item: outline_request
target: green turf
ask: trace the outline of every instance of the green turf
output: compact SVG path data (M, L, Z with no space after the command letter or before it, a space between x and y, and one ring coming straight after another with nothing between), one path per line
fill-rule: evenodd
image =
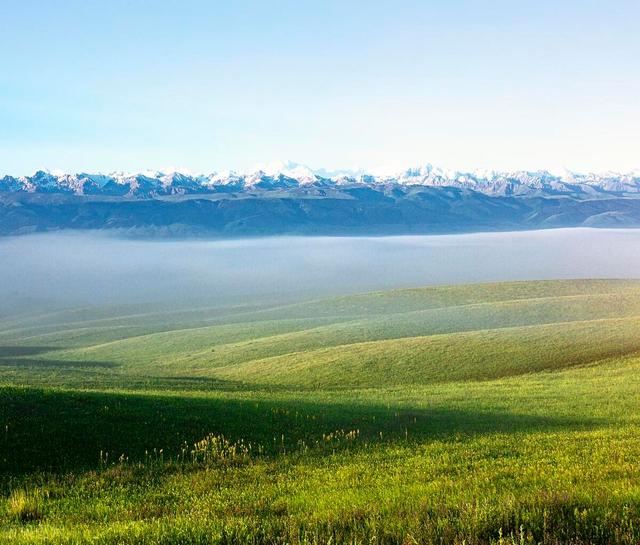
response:
M639 543L640 527L640 282L600 280L485 284L392 291L277 306L169 309L151 306L71 309L46 315L3 317L0 329L0 543L169 543Z

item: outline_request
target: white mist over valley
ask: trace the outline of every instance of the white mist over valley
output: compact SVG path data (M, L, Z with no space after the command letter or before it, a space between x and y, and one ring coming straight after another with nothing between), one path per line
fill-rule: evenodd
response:
M278 237L220 240L149 240L119 238L106 235L73 232L0 238L0 310L3 314L18 309L58 308L79 305L158 303L184 307L210 305L245 305L287 301L402 287L496 281L575 278L637 278L640 270L640 230L626 229L582 229L427 236L365 237Z

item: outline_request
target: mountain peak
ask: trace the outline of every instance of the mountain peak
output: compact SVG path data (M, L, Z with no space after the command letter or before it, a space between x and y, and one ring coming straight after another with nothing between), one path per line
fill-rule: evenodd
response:
M302 164L287 160L261 164L247 171L222 171L207 175L195 175L186 169L148 170L136 173L118 171L107 174L67 174L59 170L39 170L30 176L1 178L0 191L51 192L86 194L125 195L147 197L169 194L207 193L219 191L263 191L333 185L340 187L351 184L370 187L394 186L421 186L462 188L492 195L608 195L640 195L640 172L636 171L624 174L612 172L600 174L584 174L566 170L561 172L519 170L507 172L486 169L469 171L444 170L427 163L404 169L393 174L384 174L362 171L313 169Z

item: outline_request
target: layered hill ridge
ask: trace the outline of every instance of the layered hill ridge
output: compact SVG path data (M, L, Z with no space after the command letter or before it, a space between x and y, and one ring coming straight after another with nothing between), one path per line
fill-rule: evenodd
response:
M424 385L447 382L489 380L564 369L636 356L640 351L640 281L578 280L570 281L519 282L394 290L258 309L195 309L178 313L133 313L105 318L101 309L83 311L84 319L78 322L78 312L70 311L0 323L0 346L12 344L0 358L6 373L32 380L55 381L60 370L66 370L83 384L98 380L106 384L139 384L147 380L164 381L168 387L185 381L197 388L225 387L236 388L270 387L342 389Z

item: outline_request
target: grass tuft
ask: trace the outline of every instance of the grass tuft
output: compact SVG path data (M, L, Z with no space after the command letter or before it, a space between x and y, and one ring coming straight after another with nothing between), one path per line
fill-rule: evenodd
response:
M43 496L40 491L36 490L32 491L28 491L23 489L16 489L10 495L7 504L7 509L9 517L14 519L22 523L26 523L40 520L43 516Z

